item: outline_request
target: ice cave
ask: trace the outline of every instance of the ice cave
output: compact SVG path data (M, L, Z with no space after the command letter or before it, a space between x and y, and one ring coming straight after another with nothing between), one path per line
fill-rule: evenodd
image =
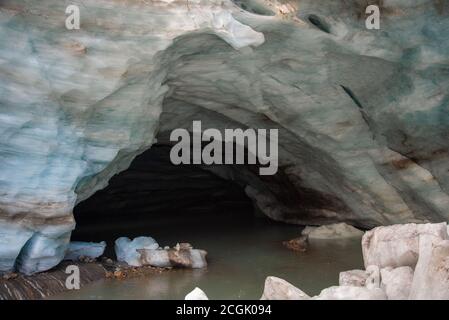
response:
M440 264L448 270L449 243L446 224L449 219L449 1L440 0L70 0L79 10L80 28L67 28L67 1L2 0L0 4L0 221L0 284L17 291L15 298L23 297L23 279L45 279L45 274L59 268L73 241L106 242L105 256L114 257L114 240L121 237L153 236L162 247L188 242L208 251L210 272L206 281L200 270L187 275L161 276L179 284L162 292L156 287L143 290L153 298L182 298L193 289L201 286L188 297L254 298L266 278L262 299L449 299L449 281ZM227 129L278 129L277 172L273 175L260 175L258 164L194 165L174 165L170 163L171 131L181 128L191 132L194 120L223 133ZM304 253L291 253L281 243L301 235L308 238L310 248ZM347 239L327 244L310 240L348 232L359 236L356 241L340 247ZM228 289L221 275L247 262L241 274L235 269L235 283L242 283L241 291ZM380 10L380 28L367 28L367 7L373 5ZM182 258L169 248L166 255L176 266ZM327 258L321 276L314 262ZM249 265L251 261L272 268L262 271ZM286 245L302 250L302 239ZM295 266L301 266L308 274L294 275ZM342 260L345 248L351 248L350 258ZM11 294L0 288L0 300ZM251 284L244 282L253 276L258 278ZM259 243L264 252L254 251ZM212 269L215 262L223 269ZM215 288L212 281L223 282Z
M207 228L210 223L222 223L227 220L235 224L245 223L256 214L251 201L245 193L244 187L231 180L224 179L198 166L176 166L170 163L169 155L170 147L162 145L155 145L134 159L129 168L111 179L109 185L75 207L74 214L77 225L71 239L97 241L109 240L112 245L114 240L124 235L131 237L139 236L142 232L151 234L160 239L158 235L162 230L171 228L177 231L177 238L181 229L200 231Z

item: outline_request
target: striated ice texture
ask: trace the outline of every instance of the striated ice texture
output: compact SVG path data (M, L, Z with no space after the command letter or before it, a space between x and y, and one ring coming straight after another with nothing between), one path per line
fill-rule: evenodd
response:
M218 175L241 183L260 210L273 219L293 223L322 224L344 222L362 227L404 222L447 221L449 214L449 116L449 4L445 1L428 0L382 1L380 30L366 30L365 25L366 1L346 0L269 0L233 1L229 0L149 1L84 0L79 3L81 14L81 30L66 30L65 2L56 0L3 0L0 7L0 270L17 270L30 273L47 269L55 265L64 257L75 222L72 215L74 205L106 186L111 176L127 168L136 155L148 149L156 140L165 144L172 128L190 128L192 120L202 120L206 128L279 128L279 171L276 176L262 178L244 166L207 168Z
M97 243L91 242L87 242L71 241L63 260L70 260L74 261L78 260L82 257L85 257L94 259L99 257L103 254L106 247L106 242L104 241Z
M28 240L33 235L32 231L23 230L20 226L14 225L16 224L6 222L2 224L2 228L0 228L0 250L1 254L0 259L0 271L11 271L14 269L16 260L22 247L24 247Z
M54 234L49 235L36 232L25 244L22 248L20 254L15 261L16 265L15 266L17 271L29 275L38 272L47 270L58 264L64 257L70 238L70 232L63 233L57 232Z

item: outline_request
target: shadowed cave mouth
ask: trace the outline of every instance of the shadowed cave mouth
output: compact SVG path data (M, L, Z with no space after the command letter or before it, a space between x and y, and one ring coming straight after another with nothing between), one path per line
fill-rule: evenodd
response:
M234 181L223 179L197 165L173 165L170 161L170 145L154 145L148 150L135 158L128 169L113 177L106 188L97 192L88 199L78 204L73 211L77 224L72 236L73 241L106 241L108 245L106 254L112 255L113 241L119 237L151 236L165 245L173 245L177 242L189 242L190 235L198 233L231 232L234 227L239 228L256 223L275 223L262 214L256 214L253 204L246 194L243 186Z

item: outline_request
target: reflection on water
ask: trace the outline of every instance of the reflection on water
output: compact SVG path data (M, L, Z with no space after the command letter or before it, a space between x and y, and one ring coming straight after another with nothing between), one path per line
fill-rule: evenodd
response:
M195 247L207 250L209 266L207 270L175 270L149 276L124 280L104 280L77 291L68 292L56 297L58 299L181 299L196 286L204 290L210 299L259 299L263 290L264 279L268 276L278 276L297 286L310 295L318 294L323 288L338 284L338 275L340 271L363 267L360 239L320 241L312 241L307 252L297 253L284 248L281 242L299 236L301 227L274 223L260 218L237 220L231 217L212 220L205 224L205 218L201 217L201 224L191 220L175 224L173 220L166 226L154 223L143 231L134 229L131 235L150 235L156 238L161 245L173 245L177 242L191 242Z

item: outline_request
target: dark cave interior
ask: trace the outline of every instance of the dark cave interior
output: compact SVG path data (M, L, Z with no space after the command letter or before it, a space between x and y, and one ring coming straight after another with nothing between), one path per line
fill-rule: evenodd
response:
M167 241L180 242L188 242L189 235L197 233L212 233L254 222L255 213L252 202L245 193L243 187L234 182L223 179L197 165L174 165L169 161L170 145L155 145L134 159L129 168L115 176L109 181L109 185L75 207L74 214L77 224L72 236L73 241L107 241L109 249L115 239L122 236L133 237L146 235Z

